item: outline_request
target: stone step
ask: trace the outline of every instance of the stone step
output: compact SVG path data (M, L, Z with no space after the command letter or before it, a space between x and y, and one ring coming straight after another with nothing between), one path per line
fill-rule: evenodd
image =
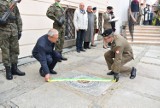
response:
M142 41L160 41L160 37L146 37L148 38L144 37L138 36L140 37L137 36L133 38L135 39L134 40L140 41L144 40ZM127 40L131 40L131 36L127 36Z
M155 28L160 29L160 26L133 26L136 28L140 28L145 29L152 28L150 29ZM128 26L127 27L128 29Z
M128 27L127 26L126 32L126 36L129 43L134 44L147 44L156 45L160 45L160 26L135 26L134 29L134 41L132 42Z
M140 30L136 29L135 31L134 29L134 33L142 33L155 34L160 34L160 30ZM129 33L129 30L126 30L126 33Z
M144 36L149 37L147 36L152 37L160 37L160 34L155 34L143 33L134 33L134 36ZM130 36L130 33L126 33L126 36Z
M133 41L129 40L127 41L131 44L147 44L156 45L160 45L160 42L159 41L153 42L155 41L145 41L141 40L143 41L138 41L136 40L132 42Z

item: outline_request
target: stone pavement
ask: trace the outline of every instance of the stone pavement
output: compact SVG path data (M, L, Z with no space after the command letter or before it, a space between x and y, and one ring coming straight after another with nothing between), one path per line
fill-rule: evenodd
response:
M127 64L127 65L136 67L138 71L137 76L134 80L129 80L129 73L123 73L120 75L120 79L118 83L110 82L84 82L77 81L60 82L56 82L46 83L43 78L39 74L39 63L35 61L21 66L20 65L20 69L26 72L26 77L20 77L14 76L14 80L8 82L5 78L5 73L2 71L0 71L0 108L160 108L160 48L159 46L137 45L133 45L135 60ZM102 49L102 44L98 44L97 47L78 54L76 51L71 51L64 54L69 60L61 63L58 63L55 69L58 73L57 75L52 75L52 78L83 78L87 77L94 78L114 78L111 76L107 76L106 73L109 72L103 56L107 49Z

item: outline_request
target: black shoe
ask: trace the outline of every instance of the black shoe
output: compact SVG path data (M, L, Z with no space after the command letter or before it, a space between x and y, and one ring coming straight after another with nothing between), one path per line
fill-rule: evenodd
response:
M114 78L115 82L118 82L119 80L119 74L114 72Z
M130 79L134 79L136 76L136 68L132 67Z
M10 66L5 66L6 74L6 79L10 80L14 79L13 78Z
M53 70L50 70L50 73L53 74L57 74L57 72Z
M77 50L78 53L80 53L80 50Z
M84 51L86 50L82 49L79 51L86 52Z
M91 44L92 47L96 47L96 45L93 45Z
M26 73L21 71L17 68L17 64L12 64L11 71L13 75L24 76L25 74Z
M60 59L58 60L56 61L58 62L62 62L62 60Z
M67 61L66 60L68 59L62 56L61 60Z
M87 49L91 49L91 47L87 47Z
M42 77L45 77L45 74L43 70L42 71L42 66L39 70L39 72Z
M87 47L84 47L84 49L87 49Z
M114 72L112 71L110 72L108 72L107 75L114 75Z

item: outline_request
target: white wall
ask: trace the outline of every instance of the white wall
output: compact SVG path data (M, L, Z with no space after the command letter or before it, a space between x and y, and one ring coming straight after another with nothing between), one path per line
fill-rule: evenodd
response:
M21 0L23 1L19 4L18 5L22 18L23 22L23 33L22 37L20 41L20 56L18 57L22 57L31 55L31 53L33 46L34 46L37 39L48 31L52 26L53 21L46 17L46 12L48 8L54 1L55 0ZM120 27L122 23L122 21L126 21L127 19L127 11L129 3L129 0L62 0L62 2L61 3L65 5L70 5L74 7L74 8L78 7L80 2L84 2L86 6L90 5L94 7L95 5L98 9L98 11L105 11L107 6L110 5L114 7L115 14L118 18L119 16L119 20L116 24L117 30L118 33L120 31Z

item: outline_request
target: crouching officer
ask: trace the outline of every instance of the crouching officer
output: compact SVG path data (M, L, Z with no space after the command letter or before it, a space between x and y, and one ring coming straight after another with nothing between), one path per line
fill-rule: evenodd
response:
M116 83L119 79L119 73L124 71L128 71L131 72L130 79L134 79L136 76L136 68L132 67L132 68L124 66L126 67L123 66L123 65L132 60L133 58L134 60L133 56L133 52L131 47L127 41L126 39L119 35L114 35L112 29L108 29L104 31L102 35L104 39L105 42L110 43L111 43L111 50L107 51L104 55L106 62L108 66L108 69L112 71L106 74L109 75L114 75L114 80L116 80Z
M6 75L6 79L11 80L13 79L13 75L25 76L25 73L20 71L17 67L19 51L19 44L18 40L20 39L22 30L22 22L20 14L17 6L14 7L13 10L7 19L8 20L4 20L2 19L5 14L5 13L9 8L12 3L12 0L0 0L0 46L2 53L2 60L4 67L5 65Z
M57 61L59 61L62 57L60 53L53 50L56 42L57 42L58 38L58 31L56 29L52 29L48 31L48 34L46 34L38 39L38 40L32 52L33 57L37 59L40 62L41 66L40 70L39 71L41 76L44 77L45 77L45 81L48 81L50 77L50 74L57 74L57 72L52 69L56 66Z

